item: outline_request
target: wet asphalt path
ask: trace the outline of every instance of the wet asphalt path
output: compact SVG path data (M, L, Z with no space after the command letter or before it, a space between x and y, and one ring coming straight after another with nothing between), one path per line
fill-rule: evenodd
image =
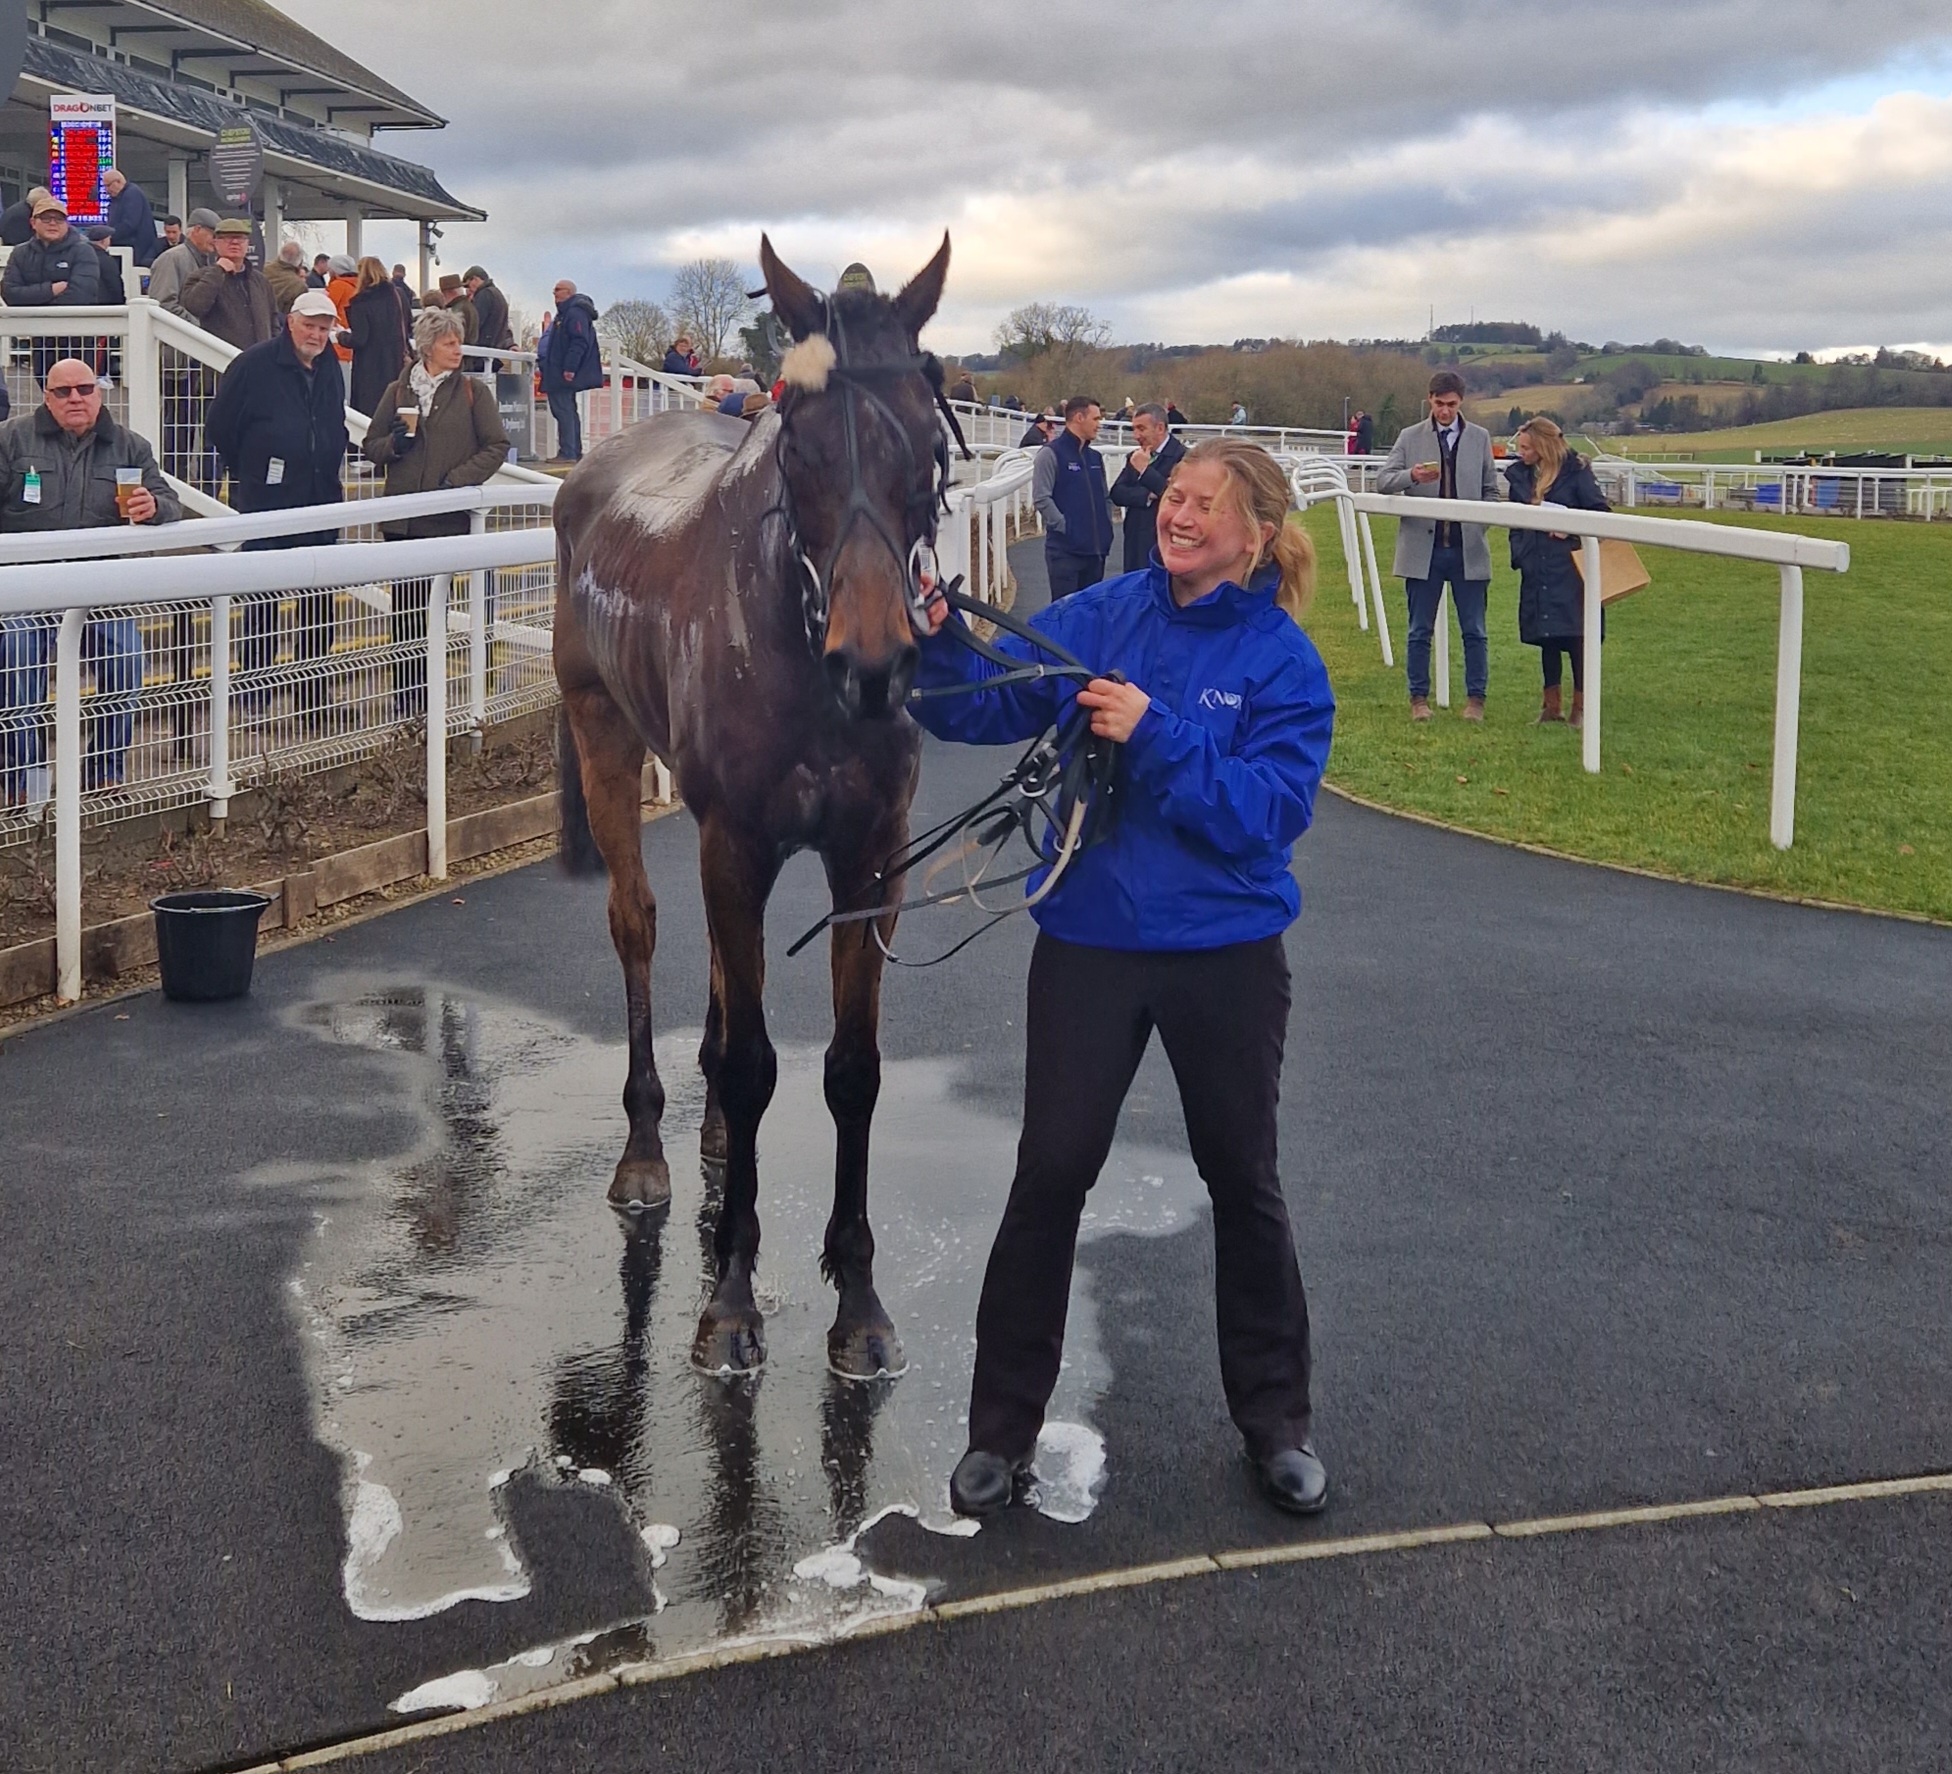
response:
M1253 1498L1220 1403L1204 1234L1105 1240L1090 1250L1114 1380L1095 1418L1112 1451L1107 1492L1081 1527L1023 1514L958 1543L889 1522L869 1542L877 1565L972 1591L1297 1535L1350 1533L1804 1486L1952 1467L1952 1208L1947 1188L1952 932L1685 889L1541 859L1325 802L1297 863L1309 906L1289 942L1296 975L1283 1145L1316 1328L1319 1438L1337 1487L1326 1522L1294 1529ZM214 1014L138 998L31 1031L0 1046L0 1570L0 1768L202 1769L392 1723L385 1703L432 1670L469 1667L645 1610L649 1577L629 1532L600 1495L517 1484L511 1506L537 1578L530 1596L397 1625L356 1622L342 1602L338 1463L314 1440L287 1281L315 1217L307 1170L397 1154L416 1132L375 1090L371 1056L294 1035L284 1015L353 979L445 982L613 1039L620 1005L601 892L536 866L266 960L249 1002ZM1229 1576L923 1631L499 1726L373 1764L394 1769L747 1765L792 1753L813 1765L1260 1765L1321 1750L1352 1766L1927 1766L1944 1759L1949 1726L1946 1503L1924 1501ZM1006 928L961 964L891 982L883 1045L889 1055L966 1057L970 1095L1007 1114L1020 1084L1019 1001L1030 932ZM695 1024L704 1000L704 949L689 823L671 818L645 838L661 900L660 1019ZM780 1040L825 1041L826 967L780 953L819 908L818 872L802 859L775 898L771 1015ZM930 750L922 810L957 806L994 780L993 756ZM1132 1137L1182 1147L1169 1079L1154 1056L1127 1111Z

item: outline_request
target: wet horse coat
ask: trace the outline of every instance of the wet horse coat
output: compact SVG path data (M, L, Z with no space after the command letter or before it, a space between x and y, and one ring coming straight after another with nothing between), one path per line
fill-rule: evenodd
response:
M901 880L877 880L877 865L902 847L919 765L919 732L901 709L915 663L909 550L934 536L938 429L915 337L938 303L948 262L947 240L931 265L893 300L865 290L820 296L761 246L773 307L797 340L834 333L846 350L822 353L821 374L752 424L708 412L659 415L605 442L571 474L554 509L560 555L554 661L563 695L563 856L573 872L610 871L610 927L626 979L629 1135L609 1195L633 1210L669 1202L669 1171L658 1128L665 1100L652 1053L651 971L657 912L641 859L640 775L647 750L665 762L699 827L702 882L711 939L711 996L700 1060L709 1087L701 1155L724 1170L716 1237L717 1285L701 1319L693 1361L705 1371L749 1372L764 1360L763 1325L751 1291L758 1239L756 1139L777 1073L763 1011L765 902L787 856L806 848L821 854L837 908L889 907L879 934L890 936ZM841 1294L828 1359L847 1378L899 1372L905 1358L873 1286L867 1187L869 1131L879 1085L878 1019L882 956L870 925L852 924L833 936L834 1037L826 1053L825 1094L837 1128L835 1198L821 1262Z

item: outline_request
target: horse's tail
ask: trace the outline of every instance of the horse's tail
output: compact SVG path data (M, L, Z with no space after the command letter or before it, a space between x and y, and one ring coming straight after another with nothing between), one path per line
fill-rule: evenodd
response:
M574 878L601 877L607 867L596 843L590 821L579 757L566 705L559 709L557 736L557 755L560 823L559 852L565 873Z

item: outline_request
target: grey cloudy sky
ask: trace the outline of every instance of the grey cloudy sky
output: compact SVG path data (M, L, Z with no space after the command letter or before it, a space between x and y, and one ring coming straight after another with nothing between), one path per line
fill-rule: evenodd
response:
M801 272L828 282L854 256L893 282L921 264L946 226L957 244L949 292L932 342L978 349L1010 306L1039 297L1088 303L1125 339L1226 341L1241 335L1416 336L1435 318L1527 317L1596 341L1667 333L1725 348L1781 351L1952 340L1952 7L1944 0L1210 0L1197 4L934 0L721 0L708 10L656 1L285 0L285 9L452 119L444 134L382 137L492 215L487 225L450 229L442 256L454 269L480 258L531 308L566 274L599 299L661 294L676 263L709 251L752 263L762 226ZM402 256L408 237L375 231L375 246Z

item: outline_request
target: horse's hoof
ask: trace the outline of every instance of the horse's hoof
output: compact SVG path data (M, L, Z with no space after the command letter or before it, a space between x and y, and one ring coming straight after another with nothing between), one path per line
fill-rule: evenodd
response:
M651 1159L625 1159L619 1162L607 1197L613 1206L634 1213L668 1206L673 1198L668 1165L662 1157Z
M718 1314L710 1307L701 1318L691 1354L691 1366L703 1375L725 1378L756 1374L763 1368L766 1358L762 1316L755 1310Z
M829 1368L836 1376L845 1380L863 1382L901 1377L908 1370L904 1346L891 1324L885 1318L877 1322L849 1325L838 1323L830 1330L828 1338Z
M728 1139L725 1119L720 1111L709 1112L701 1125L699 1144L701 1162L710 1165L724 1165L728 1152Z

